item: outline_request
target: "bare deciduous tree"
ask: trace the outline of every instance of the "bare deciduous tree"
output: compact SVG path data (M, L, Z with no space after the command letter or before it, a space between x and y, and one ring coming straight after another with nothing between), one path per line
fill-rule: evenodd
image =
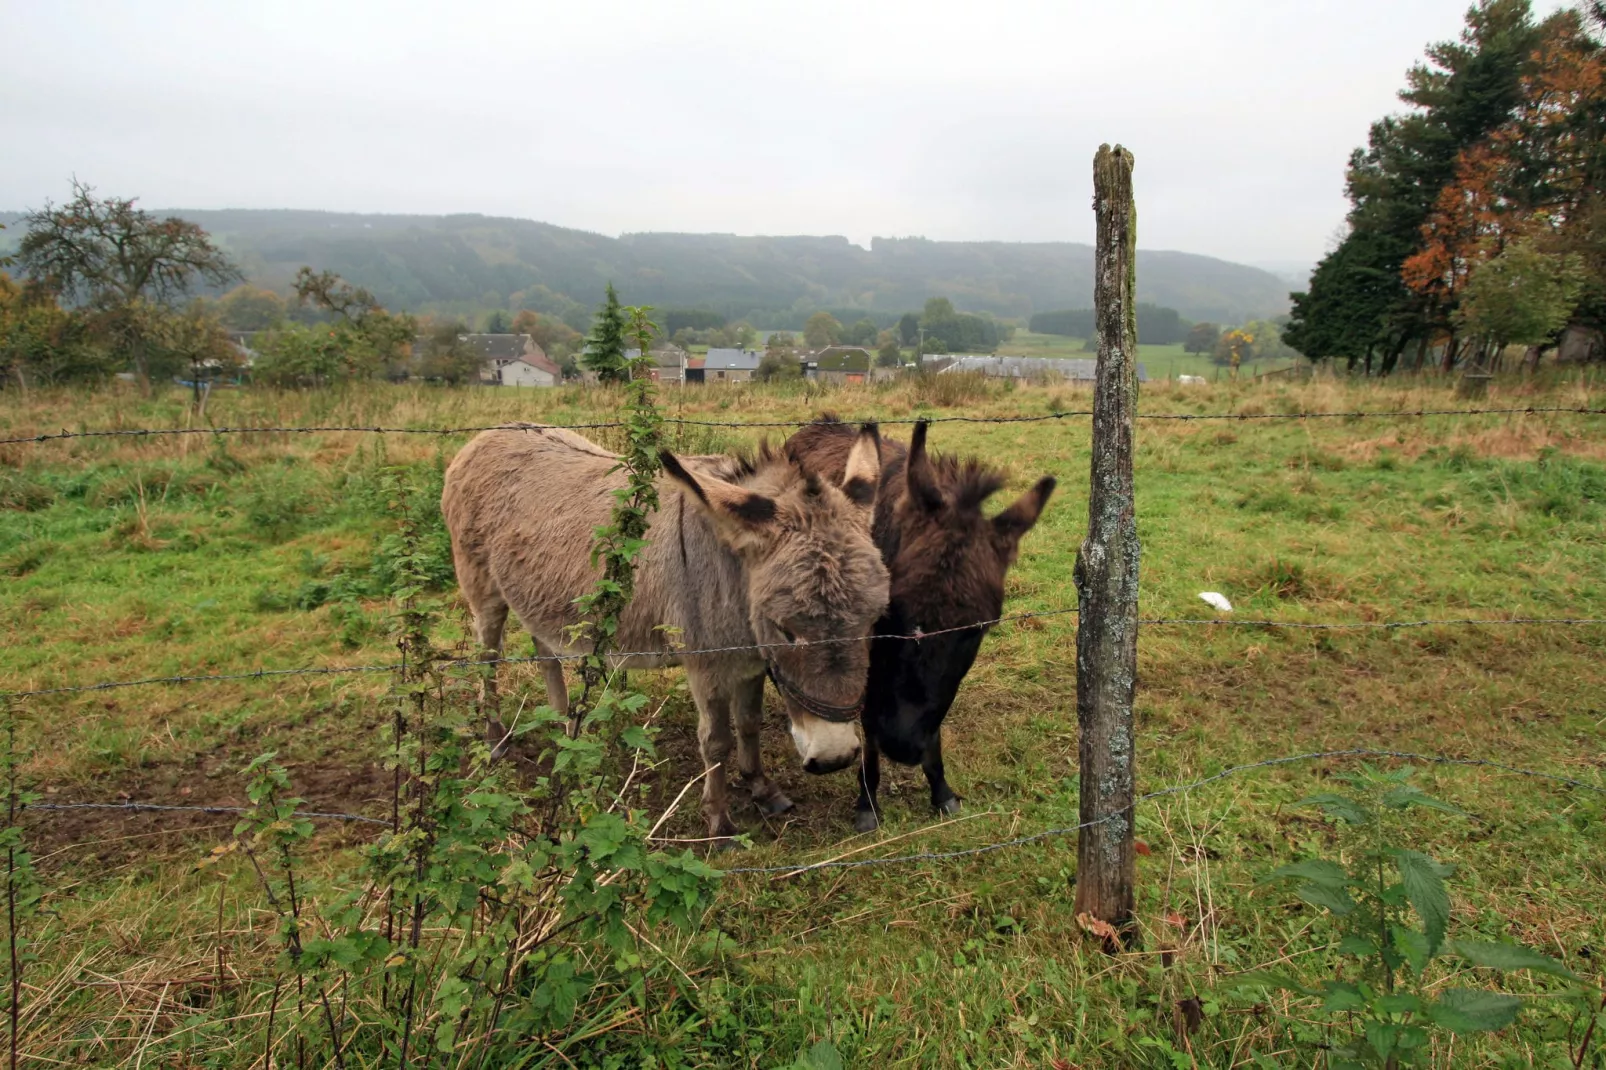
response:
M144 316L134 313L143 306L162 306L185 293L198 280L220 285L241 277L237 268L198 225L176 217L159 218L135 206L134 199L97 198L92 187L74 180L72 201L59 206L49 204L24 216L25 234L16 259L26 275L69 298L99 310L122 327L121 340L141 379L149 380L149 348Z
M315 272L307 265L298 270L293 286L299 301L327 310L352 323L357 323L382 309L374 295L364 287L354 287L332 271Z

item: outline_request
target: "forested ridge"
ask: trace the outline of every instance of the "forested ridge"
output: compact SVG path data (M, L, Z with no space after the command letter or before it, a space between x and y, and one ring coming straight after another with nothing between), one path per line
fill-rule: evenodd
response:
M283 291L302 264L329 271L370 290L388 309L467 312L492 308L529 309L585 322L610 279L625 302L670 307L700 307L769 327L818 307L901 314L935 295L949 296L957 309L1023 320L1040 311L1091 306L1092 247L1075 243L936 242L918 238L875 239L868 251L841 237L751 237L717 234L642 233L615 238L528 220L470 215L431 216L360 214L291 210L161 210L197 223L225 248L250 281ZM1139 298L1177 310L1187 318L1233 322L1287 311L1287 285L1267 271L1204 256L1177 252L1139 251Z

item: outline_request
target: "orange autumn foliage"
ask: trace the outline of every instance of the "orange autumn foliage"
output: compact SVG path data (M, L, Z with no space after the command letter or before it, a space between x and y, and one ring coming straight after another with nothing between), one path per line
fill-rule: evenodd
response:
M1522 102L1509 119L1483 142L1459 154L1455 179L1440 192L1431 215L1421 228L1421 247L1402 264L1401 279L1413 292L1433 298L1440 308L1452 308L1474 271L1516 238L1554 233L1575 216L1589 194L1590 155L1601 151L1592 132L1579 126L1578 117L1592 112L1606 96L1606 60L1575 20L1560 20L1534 55L1535 70L1524 78Z

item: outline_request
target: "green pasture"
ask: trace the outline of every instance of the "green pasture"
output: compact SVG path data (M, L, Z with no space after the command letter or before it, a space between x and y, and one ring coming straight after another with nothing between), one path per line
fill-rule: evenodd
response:
M549 1063L599 1066L628 1048L636 1065L789 1067L821 1040L850 1067L1201 1067L1314 1065L1324 1034L1299 998L1235 989L1232 974L1267 964L1331 977L1325 915L1259 878L1280 865L1345 848L1330 826L1294 804L1347 765L1331 760L1254 771L1140 807L1139 950L1109 957L1073 918L1074 835L969 858L775 878L729 876L698 937L652 936L685 981L614 1032ZM381 665L396 657L386 598L396 518L386 472L437 495L441 468L468 436L307 435L128 437L0 446L0 688L10 690L270 668ZM1239 617L1294 622L1606 616L1606 429L1598 415L1141 423L1136 461L1143 617L1213 617L1199 592L1225 593ZM1361 632L1155 626L1141 632L1138 701L1140 791L1284 754L1365 746L1490 759L1606 785L1606 627L1456 626ZM249 1066L260 1051L202 1030L179 990L144 983L208 972L216 948L241 973L265 971L272 920L243 870L223 885L194 866L228 832L228 819L39 814L24 825L49 891L27 974L25 1053L57 1065ZM275 749L312 807L377 813L390 788L377 763L385 673L138 687L13 700L25 778L44 800L239 805L248 761ZM799 808L779 820L737 811L755 846L716 863L760 865L965 848L1077 823L1074 616L1002 625L989 636L945 728L950 780L966 802L957 820L934 819L918 769L887 769L882 830L852 836L852 776L810 778L798 769L772 694L764 758ZM1431 814L1413 834L1420 848L1454 864L1452 932L1523 940L1600 983L1606 959L1606 796L1480 768L1425 767L1417 781L1472 815ZM1060 486L1010 576L1006 613L1075 607L1071 565L1086 526L1088 423L938 424L933 448L985 457L1008 475L1000 506L1047 472ZM505 391L372 386L332 394L216 391L203 418L213 424L446 426L607 418L617 396L601 390ZM665 412L717 420L1045 414L1070 405L1074 388L965 383L667 390ZM1143 411L1246 414L1457 406L1448 383L1216 383L1190 389L1157 380L1218 370L1175 346L1144 346ZM1435 1039L1433 1066L1566 1066L1581 1027L1552 994L1561 982L1519 972L1504 983L1534 997L1518 1023L1494 1035ZM72 429L193 425L186 393L0 393L0 438ZM664 804L695 774L695 712L677 671L649 675L668 761L652 774ZM1563 379L1497 383L1485 405L1602 405L1599 390ZM433 573L447 643L463 636L447 548L434 518ZM707 427L669 431L674 447L697 452L754 445L759 433ZM313 865L333 880L361 830L330 826ZM1081 341L1018 333L1005 351L1081 357ZM504 667L504 693L539 704L544 694L533 666ZM667 827L701 836L694 806ZM1196 999L1203 1017L1188 1029L1178 1005Z

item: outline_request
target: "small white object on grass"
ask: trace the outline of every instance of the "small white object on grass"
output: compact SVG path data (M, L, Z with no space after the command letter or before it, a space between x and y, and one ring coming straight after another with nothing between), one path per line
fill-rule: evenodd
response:
M1227 598L1218 592L1201 592L1198 597L1221 612L1232 612L1233 607Z

